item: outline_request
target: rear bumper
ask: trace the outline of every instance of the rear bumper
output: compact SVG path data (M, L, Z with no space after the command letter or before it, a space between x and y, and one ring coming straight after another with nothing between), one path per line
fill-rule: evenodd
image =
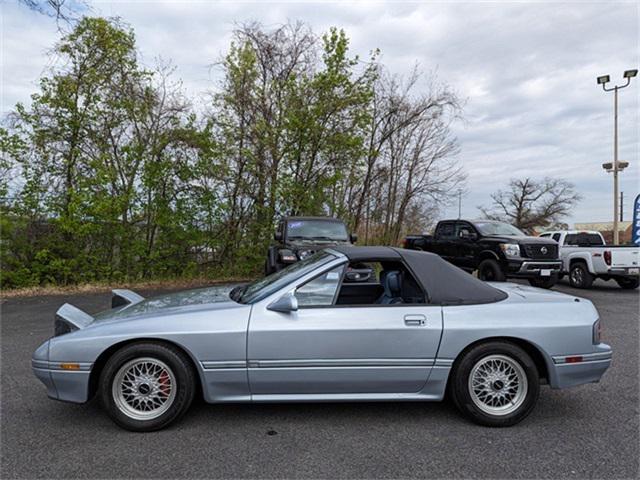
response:
M557 356L552 357L553 363L553 367L550 376L549 382L552 388L566 388L583 384L599 382L602 377L611 364L612 358L612 351L610 346L602 343L597 346L597 351L593 353Z
M609 268L607 275L614 277L618 277L637 278L640 276L640 272L638 271L639 267L634 267L630 268Z

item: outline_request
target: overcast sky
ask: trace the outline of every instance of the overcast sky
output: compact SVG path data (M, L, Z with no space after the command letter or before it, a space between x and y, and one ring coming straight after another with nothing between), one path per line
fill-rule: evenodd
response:
M152 64L157 55L173 61L188 93L194 97L213 88L216 74L210 67L227 49L235 23L257 20L267 27L298 19L308 23L318 35L332 26L343 28L350 38L352 51L364 56L375 47L381 49L383 62L395 73L408 72L416 62L426 71L436 70L440 79L450 84L466 100L465 120L454 127L462 149L459 158L468 174L468 192L463 199L463 217L477 217L477 206L490 203L489 194L505 185L511 177L556 177L571 180L583 196L569 222L610 221L612 216L612 176L600 168L602 163L613 159L613 93L605 94L594 82L597 75L610 74L614 82L622 83L622 71L638 67L640 51L638 2L465 3L401 2L211 2L155 1L91 2L93 15L119 16L134 28L144 63ZM2 15L2 112L8 112L17 101L27 102L41 74L50 63L46 53L59 36L55 21L10 0L0 0ZM630 87L620 91L620 158L632 164L621 176L621 187L626 197L625 219L630 219L633 197L639 193L640 83L637 77ZM444 209L443 216L457 216L457 204Z

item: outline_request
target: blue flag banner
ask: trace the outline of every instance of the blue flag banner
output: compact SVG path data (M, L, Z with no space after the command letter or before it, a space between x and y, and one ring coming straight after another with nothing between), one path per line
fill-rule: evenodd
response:
M640 194L636 196L634 203L633 217L632 232L632 240L633 244L640 246Z

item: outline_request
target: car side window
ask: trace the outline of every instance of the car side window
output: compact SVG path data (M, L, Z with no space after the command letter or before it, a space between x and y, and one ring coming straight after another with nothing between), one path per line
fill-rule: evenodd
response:
M438 227L436 233L437 237L443 239L451 239L455 238L455 227L454 223L441 223Z
M328 306L333 305L345 265L344 264L327 271L296 289L295 296L298 302L298 306L303 308L305 307Z
M552 239L557 242L559 242L561 237L561 234L559 233L555 233L554 235L553 233Z
M474 231L473 227L469 224L465 222L457 222L456 224L455 237L461 239L469 238L473 235Z
M573 234L567 234L565 238L564 244L567 245L577 245L577 235Z

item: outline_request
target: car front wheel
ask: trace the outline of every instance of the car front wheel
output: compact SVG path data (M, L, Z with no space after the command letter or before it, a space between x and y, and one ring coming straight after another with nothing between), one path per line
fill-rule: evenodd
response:
M114 422L125 429L142 432L162 429L185 414L194 399L196 378L188 358L183 352L169 345L158 343L141 343L126 346L117 352L108 360L100 377L100 393L103 405Z
M492 427L505 427L514 425L520 422L534 409L539 393L539 378L536 366L530 356L521 348L513 344L505 342L492 342L476 346L466 353L455 365L450 390L454 402L460 411L471 420L481 425Z
M502 282L506 280L506 278L500 267L499 263L495 260L490 259L486 259L481 262L478 267L478 278L484 281L491 281Z

